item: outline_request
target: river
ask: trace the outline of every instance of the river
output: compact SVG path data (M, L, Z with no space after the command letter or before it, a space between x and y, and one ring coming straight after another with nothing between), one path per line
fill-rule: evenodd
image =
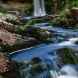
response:
M51 68L58 70L59 69L57 63L58 56L57 56L56 52L58 49L66 47L71 48L78 51L78 44L75 43L78 42L78 34L77 30L69 29L65 29L60 27L46 26L39 26L39 28L43 29L47 29L48 31L53 33L54 35L52 38L52 42L48 43L42 43L36 46L26 49L21 50L14 52L11 54L10 55L11 59L19 62L25 61L29 61L34 58L37 57L41 58L42 60L51 66ZM73 70L78 73L76 70L69 65L68 64L67 69L69 68L72 72L71 72L72 74ZM63 67L64 70L63 71L66 71L64 72L69 73L69 71L64 69L66 69L67 68ZM53 76L52 72L55 73L52 71L49 73ZM53 77L56 78L57 78L57 77ZM53 75L55 76L55 74ZM43 78L42 76L41 78ZM43 77L43 74L42 75Z

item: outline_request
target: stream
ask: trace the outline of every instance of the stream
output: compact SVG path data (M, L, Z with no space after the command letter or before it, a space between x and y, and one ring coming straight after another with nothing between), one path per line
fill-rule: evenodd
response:
M52 69L52 65L54 69L59 70L58 66L57 65L57 61L58 57L56 53L57 50L61 48L68 47L69 48L73 48L73 49L78 51L78 44L75 43L78 42L78 32L76 30L70 29L66 29L58 27L48 26L36 26L42 29L47 29L48 31L53 33L54 35L53 39L52 37L52 42L48 43L42 43L34 47L28 48L30 49L25 49L17 51L14 53L10 55L12 60L14 60L20 62L25 61L29 61L35 57L37 57L41 58L44 62L48 63L51 67ZM56 78L58 77L53 77ZM52 71L51 72L52 74Z

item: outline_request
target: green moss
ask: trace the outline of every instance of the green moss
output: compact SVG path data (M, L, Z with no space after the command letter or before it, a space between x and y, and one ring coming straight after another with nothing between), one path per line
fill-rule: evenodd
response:
M57 52L58 56L62 59L60 60L65 64L78 64L78 56L75 55L76 51L70 48L64 47L66 48L59 49Z

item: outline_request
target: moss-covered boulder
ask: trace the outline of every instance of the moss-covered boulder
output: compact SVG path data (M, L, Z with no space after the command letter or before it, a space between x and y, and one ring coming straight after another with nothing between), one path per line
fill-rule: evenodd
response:
M61 63L64 64L78 64L78 56L76 55L77 51L74 50L74 49L66 47L60 49L58 49L56 53L57 53L58 56Z
M52 35L48 30L44 30L39 28L31 27L29 27L25 30L28 30L26 32L29 36L34 37L39 40L41 41L45 41L49 40L52 36Z
M32 75L37 75L35 74L41 73L47 69L47 65L39 58L38 57L34 57L30 62L29 64L31 65L31 70L30 71Z

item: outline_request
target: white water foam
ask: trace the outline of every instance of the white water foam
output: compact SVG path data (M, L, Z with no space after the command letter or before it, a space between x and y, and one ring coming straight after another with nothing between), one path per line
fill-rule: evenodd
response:
M39 16L45 16L46 14L44 3L44 0L34 0L34 16L38 17Z
M72 38L67 41L64 41L64 42L57 44L60 46L68 46L75 45L75 42L78 41L78 38Z

